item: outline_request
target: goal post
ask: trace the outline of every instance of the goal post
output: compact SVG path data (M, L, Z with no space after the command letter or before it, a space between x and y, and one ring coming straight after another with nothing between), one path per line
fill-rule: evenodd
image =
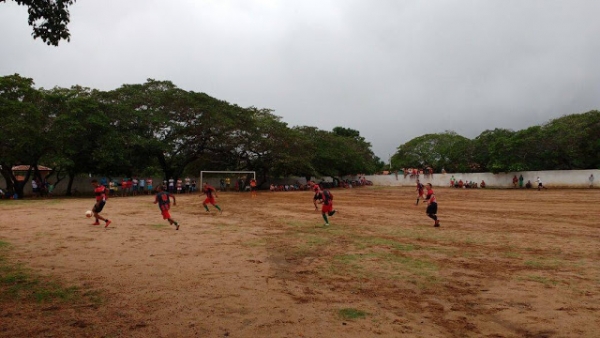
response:
M201 190L202 185L205 180L205 174L219 174L230 177L236 175L252 175L253 179L256 180L256 172L254 171L201 171L200 174L200 185L199 189ZM244 187L240 187L241 190Z

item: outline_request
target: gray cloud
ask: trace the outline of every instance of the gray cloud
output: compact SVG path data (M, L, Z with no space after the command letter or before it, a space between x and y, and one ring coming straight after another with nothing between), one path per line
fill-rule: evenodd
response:
M77 2L72 8L71 41L55 49L31 38L25 9L11 2L0 4L0 49L0 75L17 73L33 78L38 86L48 87L78 84L101 89L113 89L124 83L142 83L148 78L170 80L183 89L203 92L239 105L271 108L291 125L312 125L329 130L338 125L356 129L371 142L377 155L384 159L399 145L419 135L452 130L472 138L486 129L501 128L519 129L567 114L583 112L600 107L600 40L596 38L600 29L600 2L591 0L559 1L354 1L340 0L291 2L226 0L187 1L98 0Z

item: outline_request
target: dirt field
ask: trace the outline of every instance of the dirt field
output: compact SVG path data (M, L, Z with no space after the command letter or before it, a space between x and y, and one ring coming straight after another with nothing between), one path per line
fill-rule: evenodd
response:
M598 337L600 330L600 194L598 190L478 190L436 189L442 227L434 229L421 204L416 208L414 189L369 187L334 191L337 214L330 219L331 227L324 228L320 213L314 210L311 192L261 192L256 199L247 194L221 193L218 200L225 212L203 212L200 195L179 196L171 214L183 225L178 232L163 220L151 196L109 199L103 214L114 221L109 228L90 225L83 213L92 207L93 198L0 202L0 238L7 261L24 264L30 271L68 287L77 287L80 299L39 302L0 297L0 337L446 337Z

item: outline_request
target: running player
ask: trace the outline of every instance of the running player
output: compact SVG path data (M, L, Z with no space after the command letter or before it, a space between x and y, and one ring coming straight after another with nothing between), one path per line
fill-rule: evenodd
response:
M96 179L92 179L91 183L94 188L95 199L96 201L93 207L92 211L96 221L92 225L100 225L99 220L103 220L105 223L105 229L111 224L111 221L103 217L99 214L103 209L105 205L107 197L106 190L106 186L100 185Z
M420 198L424 196L424 187L422 183L419 182L421 181L417 179L416 184L416 190L418 194L416 202L415 206L416 205L418 205Z
M205 181L203 184L203 193L205 193L207 197L206 198L203 203L204 209L205 207L206 212L209 212L208 203L212 204L221 213L223 212L222 211L220 207L216 204L216 200L217 196L216 189L207 183Z
M173 205L176 205L176 199L174 195L168 192L163 191L161 186L158 186L157 189L158 192L155 198L154 204L158 204L159 208L161 211L163 218L169 221L170 225L175 225L177 231L179 229L179 223L172 219L170 212L170 198L173 198Z
M329 190L321 190L319 185L314 185L314 190L315 194L313 198L313 202L316 210L318 210L317 203L322 204L321 213L322 211L322 216L325 222L324 226L329 226L328 217L326 216L332 216L337 212L333 208L333 196Z
M439 227L440 223L436 214L437 214L437 202L431 183L427 183L426 187L427 189L426 201L428 202L427 205L426 214L435 221L434 226L435 227Z
M257 195L257 183L255 179L251 179L250 182L251 193L251 197L256 197Z

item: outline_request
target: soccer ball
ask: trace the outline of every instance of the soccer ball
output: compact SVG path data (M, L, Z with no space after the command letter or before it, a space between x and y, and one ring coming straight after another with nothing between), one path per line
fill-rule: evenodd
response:
M91 216L92 218L93 212L91 210L86 211L86 215L85 213L86 217L90 218Z

